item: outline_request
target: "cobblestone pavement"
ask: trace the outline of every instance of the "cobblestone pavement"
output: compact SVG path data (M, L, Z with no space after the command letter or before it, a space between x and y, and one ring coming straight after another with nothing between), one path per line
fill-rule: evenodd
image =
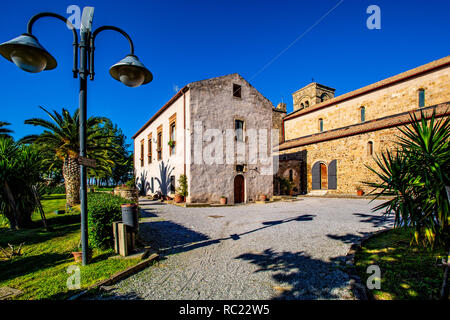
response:
M380 213L372 213L371 209L381 202L377 201L370 203L365 199L305 198L296 202L278 202L267 204L253 204L230 207L184 208L146 200L141 201L143 216L140 226L140 235L159 248L162 258L158 263L114 285L108 292L95 298L100 299L327 299L353 299L348 283L349 279L346 273L342 271L344 258L352 243L370 232L384 228L393 222L384 219Z

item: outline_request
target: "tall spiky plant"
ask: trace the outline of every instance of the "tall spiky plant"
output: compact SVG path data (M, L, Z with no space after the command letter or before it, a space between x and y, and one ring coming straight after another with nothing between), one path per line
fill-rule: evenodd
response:
M21 142L28 143L35 143L44 147L51 152L49 161L53 161L55 157L63 162L63 173L66 190L66 200L68 204L72 206L80 203L80 196L79 192L80 186L80 168L77 159L79 155L80 148L79 141L79 111L77 108L71 116L68 110L63 108L61 114L54 110L52 114L44 108L40 107L50 118L52 121L39 118L26 119L25 124L43 127L45 130L40 135L30 135L23 138ZM105 136L98 130L98 126L107 121L107 119L102 117L91 117L86 121L87 132L86 130L87 152L88 157L95 159L101 162L106 162L104 149L115 149Z
M413 112L410 116L410 123L399 129L402 134L398 136L397 149L394 153L387 151L380 157L375 158L377 169L369 168L378 178L379 182L365 182L375 189L370 193L375 195L375 199L383 195L391 196L393 198L374 208L374 210L384 209L385 214L395 214L395 227L405 227L414 229L414 237L412 241L427 246L442 245L448 254L441 295L444 300L448 298L448 267L450 252L450 230L449 199L445 187L450 185L450 117L444 117L437 121L435 110L428 121L422 110L420 120Z

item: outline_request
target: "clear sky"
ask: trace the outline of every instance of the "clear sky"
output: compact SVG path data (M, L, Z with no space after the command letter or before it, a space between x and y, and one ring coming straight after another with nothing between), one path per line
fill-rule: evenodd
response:
M446 0L343 0L291 0L268 1L256 0L205 0L175 1L151 0L106 1L46 0L24 1L2 1L0 5L0 42L4 42L25 32L28 19L37 12L50 11L69 16L66 12L68 5L95 6L94 28L104 25L116 25L129 33L135 43L135 53L154 75L153 83L136 88L129 88L111 78L107 69L128 54L128 43L121 35L108 31L99 35L96 42L96 79L88 84L88 115L107 116L120 126L131 143L131 137L178 89L191 82L232 73L239 73L275 105L283 100L288 104L288 112L292 111L292 93L312 80L336 88L337 96L450 54L450 1ZM0 89L1 95L0 120L12 123L15 139L41 130L23 124L25 119L45 116L38 106L59 110L64 107L74 111L78 103L78 80L72 78L72 34L59 20L47 18L39 20L34 26L33 33L40 42L59 62L56 69L35 74L27 74L5 59L0 59ZM374 4L381 8L381 30L370 30L366 27L367 7ZM320 19L340 2L324 19Z

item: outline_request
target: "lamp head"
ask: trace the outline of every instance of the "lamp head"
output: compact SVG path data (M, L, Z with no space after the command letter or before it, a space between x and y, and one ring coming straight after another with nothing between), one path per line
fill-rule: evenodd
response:
M57 67L57 61L48 53L33 35L26 33L9 41L0 44L0 54L8 60L14 63L23 70L32 73L36 73L45 70L51 70Z
M113 78L123 83L127 86L132 87L137 87L143 84L146 84L152 81L153 77L152 73L143 65L135 55L130 54L110 68L110 73Z

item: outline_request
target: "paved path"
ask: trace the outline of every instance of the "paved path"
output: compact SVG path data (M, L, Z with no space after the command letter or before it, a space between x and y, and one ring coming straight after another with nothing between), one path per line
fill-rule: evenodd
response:
M145 218L141 222L141 235L159 246L163 259L153 266L120 282L103 298L114 299L353 299L348 286L348 276L342 271L343 259L353 242L368 233L385 227L386 222L380 214L371 213L371 209L380 201L369 204L368 200L352 199L304 198L296 202L279 202L268 204L254 204L231 207L199 208L182 208L150 201L142 201Z

